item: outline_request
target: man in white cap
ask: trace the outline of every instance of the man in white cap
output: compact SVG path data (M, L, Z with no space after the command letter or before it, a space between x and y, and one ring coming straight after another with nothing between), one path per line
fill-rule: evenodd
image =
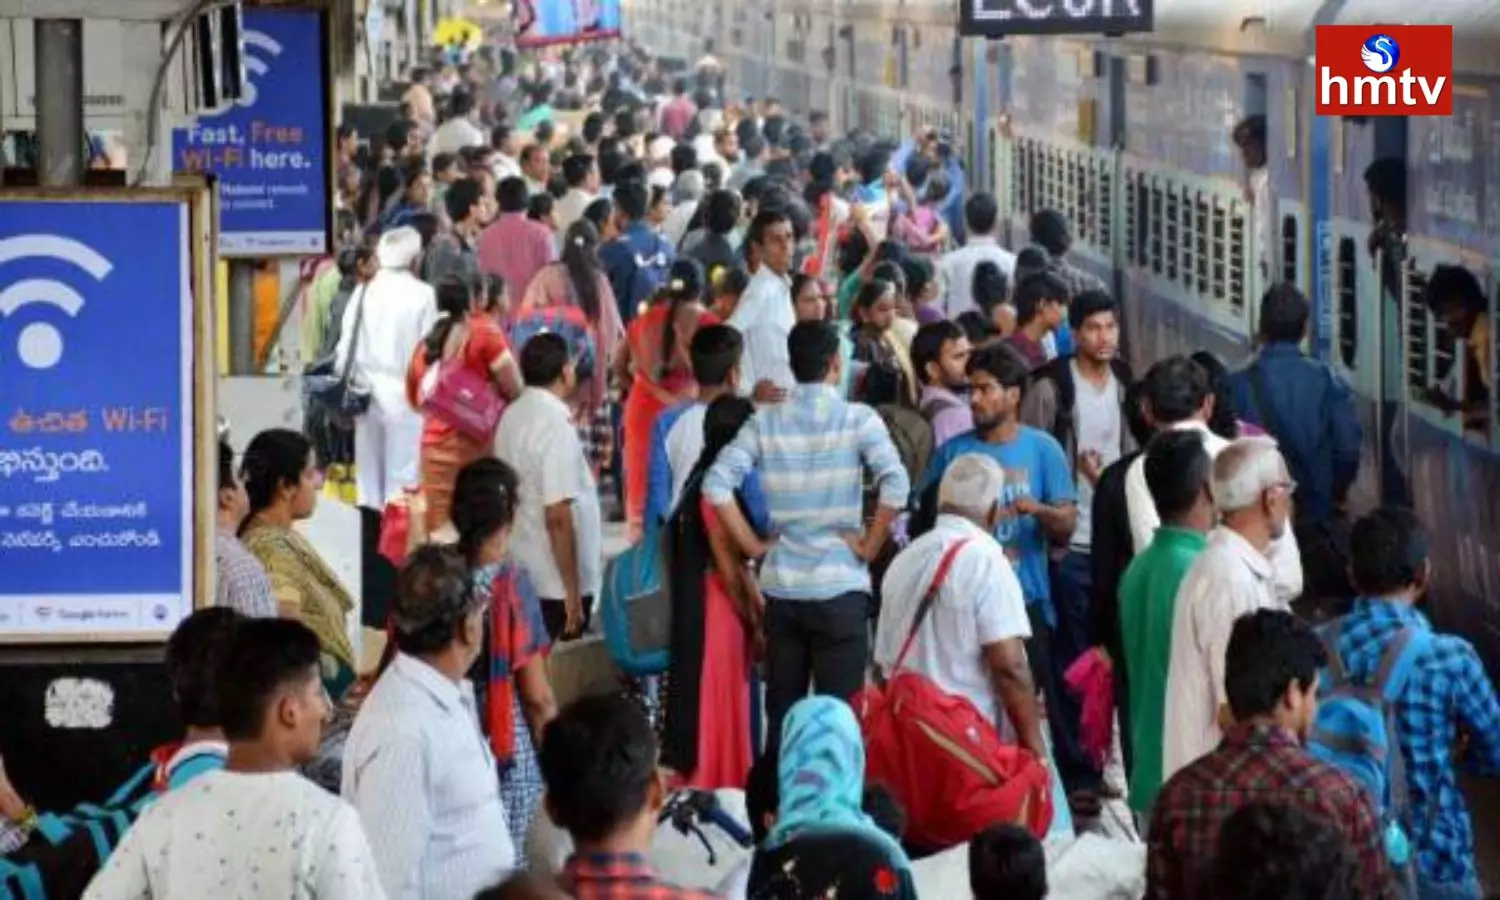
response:
M1006 511L1000 504L1006 471L992 458L970 453L955 459L946 469L939 487L938 514L934 527L900 552L890 564L881 585L882 602L873 657L881 672L890 677L925 597L934 584L946 559L948 563L931 608L917 630L903 667L924 675L945 692L968 699L995 724L1001 735L1015 735L1019 745L1048 760L1035 693L1024 642L1032 635L1024 595L1012 565L992 533Z
M380 511L405 488L417 485L422 418L406 398L405 377L413 351L437 322L435 290L412 273L422 250L421 236L413 227L401 227L384 232L375 251L380 270L350 298L344 312L336 354L337 372L349 371L354 382L371 390L370 409L355 422L355 455L357 462L357 501L360 506Z

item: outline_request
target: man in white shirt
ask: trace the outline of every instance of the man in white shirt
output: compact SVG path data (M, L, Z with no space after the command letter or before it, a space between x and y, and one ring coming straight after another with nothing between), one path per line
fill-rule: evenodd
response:
M495 151L490 162L497 184L511 177L521 177L522 173L519 158L520 149L519 139L509 124L503 122L492 127L490 138L490 146Z
M585 210L595 199L600 185L597 165L593 156L585 153L568 156L562 163L562 173L569 190L558 200L554 208L559 232L565 233L572 224L582 217Z
M472 896L514 868L516 855L500 794L495 762L479 723L473 684L465 676L484 648L487 595L472 590L468 563L452 549L428 545L417 551L400 574L390 617L397 653L364 702L350 732L343 754L342 793L358 811L376 858L382 885L388 897L430 900Z
M1205 450L1214 458L1230 444L1230 440L1209 430L1207 423L1213 412L1214 398L1206 371L1186 356L1174 356L1161 361L1151 368L1143 380L1142 394L1145 414L1157 430L1190 429L1203 433ZM1139 553L1149 545L1159 524L1159 517L1145 477L1143 453L1133 461L1126 475L1126 502L1135 553ZM1273 568L1275 592L1280 602L1289 603L1302 594L1303 578L1300 551L1291 528L1274 537L1267 554Z
M1266 555L1273 541L1290 531L1288 521L1295 484L1272 438L1251 436L1231 442L1214 458L1211 493L1223 523L1212 532L1207 546L1186 573L1177 594L1173 618L1163 741L1163 781L1217 746L1223 735L1220 725L1227 700L1224 685L1225 655L1234 620L1258 609L1290 609L1275 593L1272 564Z
M1252 203L1255 217L1255 237L1261 276L1270 283L1277 252L1276 212L1267 157L1267 121L1264 115L1252 115L1240 121L1232 131L1232 139L1240 151L1246 172L1246 199Z
M968 236L965 245L946 254L938 263L939 272L947 288L941 305L946 317L954 321L964 312L977 307L971 291L974 271L981 261L993 262L1009 282L1014 280L1016 255L999 246L994 233L1000 215L996 198L987 192L976 192L965 201L964 210Z
M521 350L520 363L525 388L501 418L495 441L495 455L516 469L520 483L520 500L511 545L511 557L519 561L540 599L548 634L554 640L580 637L588 627L593 602L602 580L602 528L597 489L567 403L576 386L576 375L566 342L556 333L541 333L528 340Z
M316 758L330 703L320 676L320 641L309 628L291 619L248 619L237 625L219 662L216 681L221 725L230 748L224 770L205 773L159 799L141 815L84 893L85 900L136 900L143 897L203 898L273 897L294 900L379 900L385 896L357 813L346 803L300 775L296 768Z
M449 118L434 132L427 148L429 158L442 154L458 154L463 148L484 145L486 141L485 133L478 124L479 112L475 105L472 94L467 91L460 91L453 94L449 102Z
M760 263L728 323L740 331L746 341L741 367L741 392L747 394L762 380L769 380L784 391L791 389L797 381L792 374L787 340L795 323L795 314L791 298L789 275L792 264L794 238L792 224L786 213L775 209L759 211L749 226L746 239L754 250Z
M382 234L376 252L380 269L368 283L356 289L344 311L336 354L336 372L344 372L352 356L352 380L371 391L370 409L355 422L355 453L357 460L357 501L360 506L380 511L405 488L417 486L422 419L406 396L405 378L413 352L438 319L434 288L414 276L412 269L422 251L422 239L414 227L400 227Z
M975 453L957 457L946 469L939 487L938 514L934 527L899 553L891 563L882 582L882 599L873 660L886 677L893 675L928 594L936 587L936 593L901 666L926 676L946 693L967 698L994 723L1002 735L1015 735L1020 745L1045 760L1049 758L1042 736L1036 694L1023 641L1032 636L1022 588L1011 564L992 532L1006 512L998 503L1007 476L996 460Z

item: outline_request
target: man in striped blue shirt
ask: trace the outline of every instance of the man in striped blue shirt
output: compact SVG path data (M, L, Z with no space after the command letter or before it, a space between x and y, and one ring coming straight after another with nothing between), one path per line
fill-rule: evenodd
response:
M750 532L733 496L751 470L758 471L777 536L760 571L759 584L766 598L768 752L777 749L784 714L813 687L819 693L848 699L863 685L868 656L868 622L872 586L867 565L885 542L894 519L906 506L911 483L885 425L871 407L845 402L838 389L842 365L837 331L828 322L797 323L788 336L789 363L797 383L783 403L762 407L720 455L705 478L703 492L731 532ZM862 521L863 469L870 469L879 492L879 509L867 529Z

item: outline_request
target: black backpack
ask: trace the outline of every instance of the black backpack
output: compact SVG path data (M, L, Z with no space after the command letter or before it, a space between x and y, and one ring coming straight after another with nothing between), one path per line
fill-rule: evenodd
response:
M1074 434L1076 393L1071 356L1055 358L1033 372L1033 381L1045 378L1052 381L1056 387L1057 396L1056 405L1057 413L1049 433L1065 448L1069 446ZM1126 393L1133 381L1131 370L1124 360L1114 357L1109 363L1118 386L1120 402L1123 404Z

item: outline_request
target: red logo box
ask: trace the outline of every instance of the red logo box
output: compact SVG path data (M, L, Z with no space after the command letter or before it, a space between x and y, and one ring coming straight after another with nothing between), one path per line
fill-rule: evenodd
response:
M1315 83L1317 114L1351 116L1451 116L1453 97L1453 30L1451 25L1402 26L1398 25L1329 25L1316 28Z

